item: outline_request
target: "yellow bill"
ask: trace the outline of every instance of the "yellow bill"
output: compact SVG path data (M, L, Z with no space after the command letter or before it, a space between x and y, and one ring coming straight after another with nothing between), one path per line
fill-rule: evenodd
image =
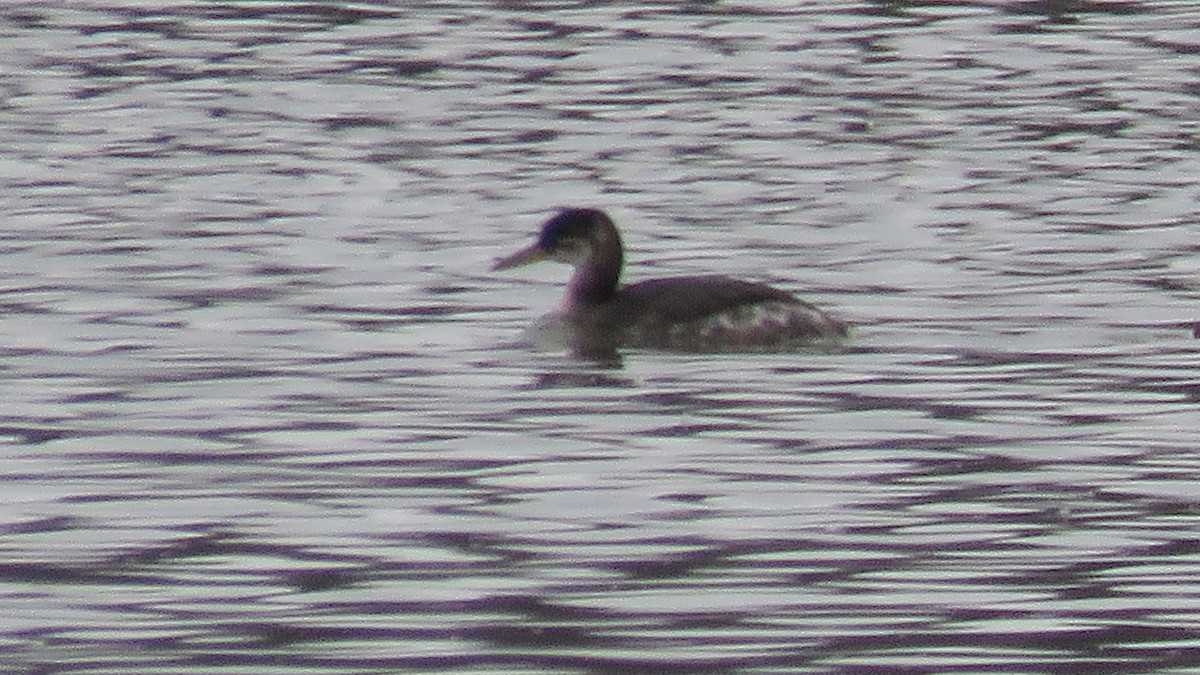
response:
M536 243L528 247L518 251L508 256L498 259L493 265L492 270L496 271L508 269L530 264L547 259L549 257L545 250Z

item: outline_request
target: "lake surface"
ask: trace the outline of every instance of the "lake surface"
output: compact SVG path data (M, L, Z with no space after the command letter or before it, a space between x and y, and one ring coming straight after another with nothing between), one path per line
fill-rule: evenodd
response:
M1200 314L1200 1L579 3L559 2L162 3L46 0L0 7L0 255L0 667L19 673L766 672L1195 672L1200 666L1200 345L1191 335ZM522 330L557 304L568 270L554 265L491 274L491 260L529 242L556 205L608 208L626 233L629 278L720 272L787 288L856 324L855 340L839 353L692 355L631 351L604 365L523 345Z

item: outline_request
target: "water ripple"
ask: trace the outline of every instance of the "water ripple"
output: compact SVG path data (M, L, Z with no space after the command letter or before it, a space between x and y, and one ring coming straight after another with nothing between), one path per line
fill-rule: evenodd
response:
M1160 672L1196 668L1197 424L1195 127L1197 3L1189 1L743 4L386 2L156 5L48 0L1 8L0 171L6 219L1 237L0 544L0 664L14 672L395 672L399 670L638 672ZM561 203L605 206L624 226L631 278L720 272L788 287L858 324L854 345L836 354L688 356L632 351L598 364L528 348L520 332L557 301L566 271L552 268L497 280L486 266Z

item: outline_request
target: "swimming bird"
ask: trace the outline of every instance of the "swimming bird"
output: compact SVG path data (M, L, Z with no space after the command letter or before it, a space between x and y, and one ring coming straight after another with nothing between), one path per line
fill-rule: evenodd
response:
M564 208L546 221L535 243L495 262L493 271L504 270L547 259L572 265L574 269L560 312L556 315L568 329L567 343L575 350L586 354L609 353L621 347L650 348L695 352L759 351L764 352L835 346L849 336L847 324L787 292L763 284L714 275L654 279L623 286L619 283L625 256L621 237L612 219L603 211L591 208Z

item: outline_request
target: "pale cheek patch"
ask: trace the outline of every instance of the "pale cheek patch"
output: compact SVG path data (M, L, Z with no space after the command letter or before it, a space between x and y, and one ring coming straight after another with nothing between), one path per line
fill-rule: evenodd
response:
M590 252L589 248L581 243L572 241L561 246L552 253L551 257L557 262L565 263L574 266L580 265L586 260Z

